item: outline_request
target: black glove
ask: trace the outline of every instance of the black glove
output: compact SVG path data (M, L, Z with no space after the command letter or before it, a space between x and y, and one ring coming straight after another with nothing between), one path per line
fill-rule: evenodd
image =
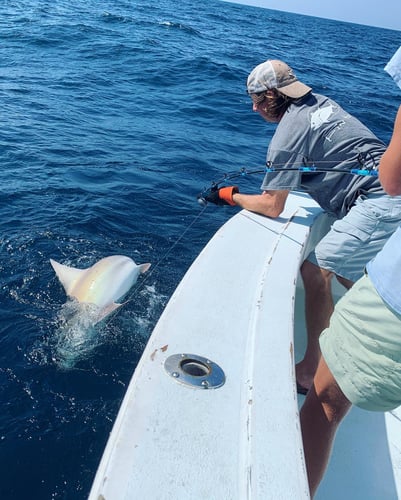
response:
M214 186L204 192L198 198L206 201L220 206L225 205L229 205L233 206L236 204L233 200L233 194L240 192L237 186L228 186L220 188L218 186Z

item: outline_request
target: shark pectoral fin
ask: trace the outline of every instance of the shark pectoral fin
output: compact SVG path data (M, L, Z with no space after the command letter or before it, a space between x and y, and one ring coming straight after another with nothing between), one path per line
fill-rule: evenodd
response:
M118 309L119 308L125 304L112 303L103 308L100 312L99 315L97 322L99 322L101 321L107 316Z
M76 282L85 270L78 269L74 268L61 264L57 262L50 258L50 262L59 280L63 286L67 294L70 295L71 290Z
M138 267L140 268L140 272L143 273L144 273L150 268L151 264L152 263L143 263L145 264L140 264Z

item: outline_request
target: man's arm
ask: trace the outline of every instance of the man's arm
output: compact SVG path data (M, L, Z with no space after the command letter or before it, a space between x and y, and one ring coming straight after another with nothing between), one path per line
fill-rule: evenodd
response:
M263 191L263 193L259 195L252 194L252 195L237 193L233 194L232 198L235 204L244 209L273 218L278 217L284 209L286 200L290 191L286 190L279 190L277 191Z
M379 167L379 179L384 189L389 195L394 196L401 194L401 105L396 116L392 138L388 147L381 159Z

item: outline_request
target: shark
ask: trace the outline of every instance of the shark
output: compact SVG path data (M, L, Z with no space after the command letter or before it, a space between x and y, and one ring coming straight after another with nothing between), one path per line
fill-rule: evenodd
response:
M50 262L67 295L71 298L76 299L79 303L96 305L96 315L95 324L103 320L111 313L115 311L124 304L116 302L123 298L135 283L141 273L145 273L151 265L151 263L137 264L129 257L121 255L114 255L103 258L90 267L85 269L80 269L64 265L50 258Z

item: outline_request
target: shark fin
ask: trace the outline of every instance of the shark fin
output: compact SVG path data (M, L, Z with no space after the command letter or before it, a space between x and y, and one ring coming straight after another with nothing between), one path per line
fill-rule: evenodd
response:
M57 262L50 258L50 262L59 280L63 286L67 295L71 295L71 291L74 285L85 270L78 269L61 264Z
M102 309L99 314L98 318L96 322L100 322L101 321L107 316L122 306L123 304L116 303L112 303Z
M145 264L140 264L138 267L140 268L140 272L143 273L144 273L150 268L151 264L152 263L143 263Z

